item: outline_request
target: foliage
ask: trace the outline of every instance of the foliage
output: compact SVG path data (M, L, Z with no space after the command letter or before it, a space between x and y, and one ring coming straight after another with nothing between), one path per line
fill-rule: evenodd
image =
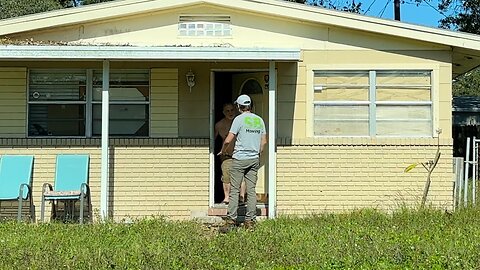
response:
M441 19L439 23L441 28L443 28L476 34L480 34L480 0L440 0L438 6L438 11L446 17ZM455 79L453 83L453 96L480 96L480 71L477 67L477 69L469 72ZM418 4L425 2L431 5L432 0L412 0Z
M60 1L54 0L39 0L35 1L27 0L0 0L0 19L4 19L14 17L37 13L59 9L63 8L62 7L59 2Z
M454 10L454 13L441 20L440 23L441 27L466 32L477 34L480 34L480 0L442 0L439 5L439 10L444 12L448 10Z
M460 76L454 80L452 88L453 88L453 96L480 96L480 68L477 68Z
M445 17L439 21L440 27L443 28L465 32L480 34L480 0L438 0L438 6L437 11ZM418 5L426 3L433 8L436 8L431 4L432 0L412 0Z
M223 235L203 225L193 222L172 222L161 219L144 220L131 224L121 224L109 223L84 225L52 223L48 224L0 223L0 264L3 269L476 269L480 264L478 253L480 238L480 208L465 208L452 214L427 208L422 210L402 209L389 215L373 210L362 210L347 214L325 214L302 218L281 217L275 220L267 220L259 223L253 232L239 229Z
M362 12L361 5L363 4L360 2L356 3L355 0L349 1L346 0L343 6L337 4L337 1L329 0L284 0L286 1L299 3L322 7L332 9L345 11L354 13L358 13Z
M85 5L98 3L112 1L114 0L67 0L38 0L34 1L30 0L0 0L0 19L3 19L44 12L55 10L63 8L75 7L81 5Z

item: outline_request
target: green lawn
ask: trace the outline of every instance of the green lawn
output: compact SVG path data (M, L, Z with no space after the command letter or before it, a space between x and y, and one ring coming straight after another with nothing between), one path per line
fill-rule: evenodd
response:
M452 214L434 210L401 210L389 215L371 210L358 211L350 214L326 214L301 219L284 217L259 223L253 233L240 229L221 235L213 228L194 222L171 222L160 219L143 220L129 225L112 223L83 225L54 223L50 224L30 224L11 222L0 223L0 269L478 269L480 265L480 208L468 208Z

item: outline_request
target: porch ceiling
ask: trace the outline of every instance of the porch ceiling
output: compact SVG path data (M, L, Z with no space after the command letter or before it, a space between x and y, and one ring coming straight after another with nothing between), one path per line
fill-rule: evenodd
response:
M36 46L14 45L0 46L0 60L15 60L19 61L32 60L80 60L84 61L99 60L162 60L200 60L235 61L239 60L258 61L301 61L301 56L300 49L262 48L237 48L215 47L140 47L118 46Z

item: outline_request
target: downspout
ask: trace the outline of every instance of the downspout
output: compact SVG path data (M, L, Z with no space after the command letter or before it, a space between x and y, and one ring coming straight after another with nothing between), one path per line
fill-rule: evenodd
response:
M275 61L269 61L269 79L268 86L269 84L268 99L269 116L268 127L268 154L269 152L268 161L268 218L272 219L276 217L276 165L277 167L276 158L276 86L277 82L276 77Z
M109 190L108 184L109 182L109 90L110 64L108 60L103 60L102 97L102 122L101 145L101 192L100 211L101 219L104 220L108 219L108 212Z

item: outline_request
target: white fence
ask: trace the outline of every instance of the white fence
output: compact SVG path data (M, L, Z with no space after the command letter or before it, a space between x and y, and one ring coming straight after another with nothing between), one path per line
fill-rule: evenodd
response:
M466 141L465 158L459 157L454 157L453 164L454 176L454 208L476 205L477 188L479 177L479 149L480 139L468 137Z

